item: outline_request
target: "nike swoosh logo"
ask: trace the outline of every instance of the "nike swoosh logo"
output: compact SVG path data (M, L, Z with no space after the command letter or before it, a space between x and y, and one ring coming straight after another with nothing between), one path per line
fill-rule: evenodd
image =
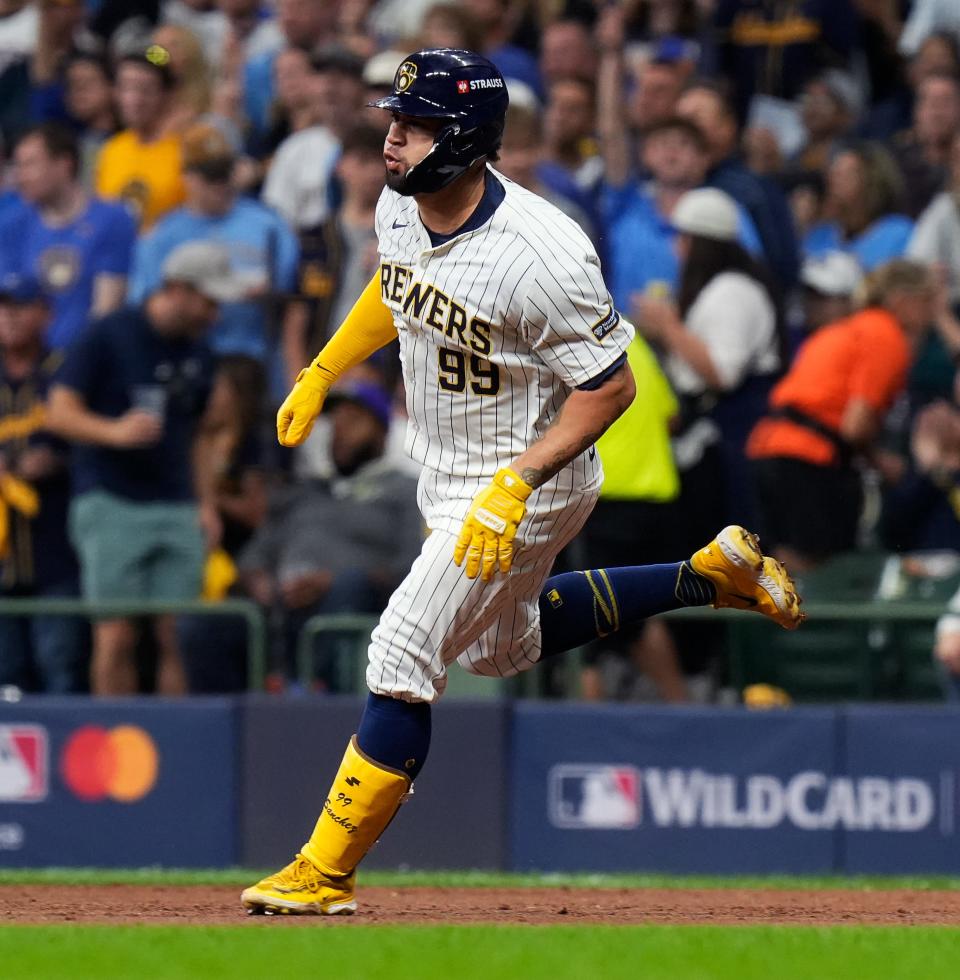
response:
M393 229L403 228L408 226L408 223L400 223L395 220L392 226Z
M758 601L755 598L735 593L729 593L731 597L739 599L744 602L748 604L749 606L754 607L758 605Z

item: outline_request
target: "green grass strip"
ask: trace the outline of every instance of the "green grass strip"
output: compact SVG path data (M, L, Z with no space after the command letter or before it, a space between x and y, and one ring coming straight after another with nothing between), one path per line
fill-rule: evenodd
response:
M898 890L960 890L960 878L943 876L874 876L852 877L830 876L722 876L643 874L524 874L475 871L361 871L361 885L396 887L541 887L562 886L592 888L736 888ZM276 869L172 870L157 868L129 869L72 869L45 868L0 870L0 884L107 884L229 886L244 887Z
M581 978L664 980L782 980L853 977L859 980L954 979L960 975L960 930L931 927L630 927L431 927L361 926L351 922L297 924L271 920L245 927L92 926L0 927L0 971L4 977L67 980L201 978L336 977L432 980L496 980L500 978L559 980Z

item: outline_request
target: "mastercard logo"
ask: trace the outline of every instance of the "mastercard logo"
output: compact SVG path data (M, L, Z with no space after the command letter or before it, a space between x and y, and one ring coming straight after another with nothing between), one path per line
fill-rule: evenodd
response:
M138 726L124 725L109 729L89 724L78 729L69 738L62 753L60 766L61 776L71 791L82 800L99 801L107 798L127 804L142 799L153 789L157 779L159 767L159 756L155 742L147 732Z

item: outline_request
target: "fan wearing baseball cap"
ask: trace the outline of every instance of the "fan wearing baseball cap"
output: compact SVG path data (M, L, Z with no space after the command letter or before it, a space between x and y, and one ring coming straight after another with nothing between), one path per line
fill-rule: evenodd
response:
M90 324L69 352L50 389L46 427L73 444L69 532L80 560L83 597L91 601L161 599L173 602L195 599L200 593L205 546L215 547L221 527L214 496L217 475L213 442L221 432L208 407L213 375L213 354L204 337L218 317L219 303L239 295L244 285L232 274L229 251L213 242L191 242L174 249L162 265L162 280L138 306L129 306ZM109 618L96 621L90 686L95 694L133 694L139 689L133 658L137 630L127 618ZM185 679L172 617L159 616L152 621L158 646L157 691L166 694L185 693Z
M782 363L782 323L766 274L739 243L740 221L737 203L722 190L707 187L689 191L680 198L672 215L682 267L677 303L649 293L638 302L638 329L663 352L666 372L681 402L682 426L673 443L681 475L678 530L695 542L715 523L752 522L755 514L744 448L749 431L765 409L767 397Z
M819 328L848 316L853 310L854 295L862 283L864 274L856 258L847 252L832 251L822 255L807 258L802 265L800 275L804 317L803 328L806 333L812 333Z

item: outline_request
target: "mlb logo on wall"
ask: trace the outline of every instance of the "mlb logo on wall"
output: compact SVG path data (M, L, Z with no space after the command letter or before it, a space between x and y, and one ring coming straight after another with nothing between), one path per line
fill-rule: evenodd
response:
M548 810L551 823L560 829L633 829L641 823L640 772L630 765L605 765L561 764L551 768L548 777Z
M0 725L0 803L38 802L47 798L49 786L48 777L48 739L46 729L36 725Z

